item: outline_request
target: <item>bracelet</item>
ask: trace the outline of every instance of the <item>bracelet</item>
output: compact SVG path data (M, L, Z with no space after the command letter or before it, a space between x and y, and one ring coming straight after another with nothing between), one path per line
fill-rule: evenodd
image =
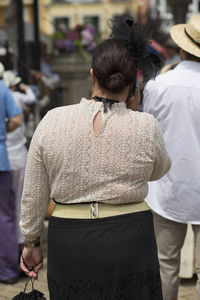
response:
M35 265L30 267L30 266L27 265L24 259L23 255L21 255L22 261L25 266L29 271L33 271L35 267L36 267L42 263L43 263L43 261L44 257L42 256L40 261Z
M33 240L28 240L24 242L24 247L29 248L35 248L39 246L40 246L40 238L38 237L37 239Z

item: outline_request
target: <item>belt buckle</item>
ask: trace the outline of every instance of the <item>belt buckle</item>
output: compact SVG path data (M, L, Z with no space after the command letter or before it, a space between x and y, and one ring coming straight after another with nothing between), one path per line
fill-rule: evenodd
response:
M98 203L96 202L92 202L90 205L90 215L91 219L95 219L99 218L99 216Z

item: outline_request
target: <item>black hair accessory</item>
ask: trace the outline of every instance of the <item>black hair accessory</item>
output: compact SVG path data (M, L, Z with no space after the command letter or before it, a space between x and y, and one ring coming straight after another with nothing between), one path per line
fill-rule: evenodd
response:
M114 103L119 103L119 101L115 100L102 97L98 96L94 96L96 97L91 98L97 101L98 102L103 102L104 109L104 113L106 113L108 110L108 106L110 110L112 106Z
M151 47L150 42L147 38L145 38L143 33L141 29L137 23L135 23L133 17L122 15L124 16L117 16L113 19L111 19L111 25L110 23L111 31L111 37L122 41L129 51L135 60L137 65L137 69L142 72L144 83L151 79L155 77L162 66L162 62L160 58Z

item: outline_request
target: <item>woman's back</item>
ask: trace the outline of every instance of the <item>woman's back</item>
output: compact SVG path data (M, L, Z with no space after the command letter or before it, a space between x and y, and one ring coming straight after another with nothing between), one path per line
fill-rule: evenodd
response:
M161 177L166 170L167 164L170 164L168 160L164 163L162 159L159 161L159 155L166 155L163 140L160 141L159 128L154 118L150 114L134 112L127 109L125 103L115 103L107 113L103 113L103 103L95 102L83 98L80 104L55 109L49 112L42 122L38 129L35 137L33 143L40 146L41 152L40 154L43 158L45 166L45 173L47 170L50 192L50 196L60 203L66 203L98 201L112 203L125 203L145 200L148 189L147 182L152 176L153 170L155 179ZM94 134L93 122L96 115L101 110L102 120L101 128L98 134ZM44 178L43 169L39 171L37 166L37 174L38 180L42 182ZM158 167L154 167L156 160L158 161ZM32 159L30 152L29 161Z

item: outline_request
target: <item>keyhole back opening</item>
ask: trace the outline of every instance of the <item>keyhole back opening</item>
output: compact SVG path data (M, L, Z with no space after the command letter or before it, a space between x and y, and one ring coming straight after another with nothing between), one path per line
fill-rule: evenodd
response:
M100 111L98 111L95 115L93 119L93 130L94 134L97 134L95 135L99 134L102 128L102 115Z

